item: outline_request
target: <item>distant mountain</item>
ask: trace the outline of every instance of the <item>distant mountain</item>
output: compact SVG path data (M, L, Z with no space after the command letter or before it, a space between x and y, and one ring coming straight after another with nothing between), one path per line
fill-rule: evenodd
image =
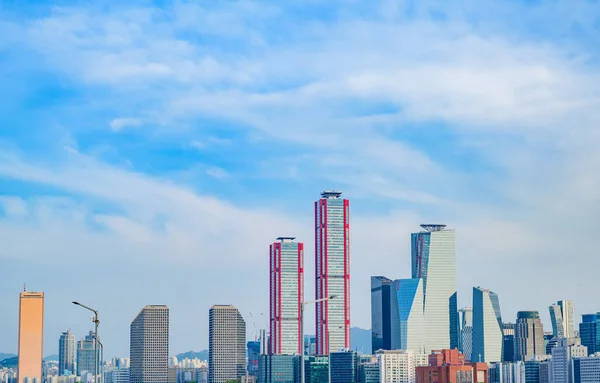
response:
M1 361L8 358L12 358L17 356L16 354L12 354L0 353L0 361Z
M356 327L351 327L350 331L351 349L358 351L363 354L372 354L372 348L371 329L368 330Z
M44 361L58 361L59 359L59 355L53 354L54 355L50 355L43 358Z
M188 359L195 359L195 358L206 361L208 360L208 350L203 350L199 352L190 351L182 353L175 355L179 361L180 361L187 358Z
M0 368L6 367L7 368L14 368L18 366L18 358L17 356L13 356L15 357L6 358L1 361L0 362Z

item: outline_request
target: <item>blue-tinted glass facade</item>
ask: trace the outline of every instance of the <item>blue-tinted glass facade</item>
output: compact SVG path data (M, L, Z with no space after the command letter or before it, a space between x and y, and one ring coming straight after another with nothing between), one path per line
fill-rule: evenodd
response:
M354 351L349 351L345 352L336 352L330 353L329 360L331 372L331 376L330 383L358 383L358 354Z
M582 315L582 322L579 326L579 331L582 345L588 347L588 356L594 353L600 351L600 312L595 314L586 314Z
M248 364L247 366L248 374L252 376L258 376L259 361L260 351L260 341L248 341L247 344L247 348Z
M325 356L311 356L305 360L305 383L329 383L329 357Z
M300 357L296 355L260 355L259 360L259 364L258 383L300 383Z
M373 276L371 279L371 308L372 330L372 348L373 352L382 349L387 350L391 350L391 322L390 299L390 290L392 281L386 277L380 276Z

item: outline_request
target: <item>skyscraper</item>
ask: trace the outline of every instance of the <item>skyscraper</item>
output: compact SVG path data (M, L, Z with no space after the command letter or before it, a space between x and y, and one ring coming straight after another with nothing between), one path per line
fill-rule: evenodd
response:
M315 257L316 301L333 295L334 299L324 301L316 304L316 338L318 355L328 355L330 351L350 348L350 276L349 201L341 198L342 193L338 191L325 191L321 193L321 197L315 204Z
M230 380L236 380L245 375L246 369L246 355L245 351L246 335L246 326L245 322L237 308L231 305L213 305L209 312L209 376L208 383L225 383Z
M459 327L457 301L455 249L455 231L446 229L446 225L430 224L424 224L420 226L426 231L412 234L412 278L419 278L423 279L425 333L424 345L427 352L436 349L458 348L458 338Z
M293 242L294 237L279 237L277 242L270 245L270 346L271 354L285 354L289 355L301 353L301 334L300 321L301 305L304 300L303 288L304 284L304 247L302 243Z
M554 337L564 337L571 338L575 336L574 309L574 305L573 301L562 300L548 307L552 324L553 334Z
M391 350L391 326L390 289L393 281L383 276L371 276L371 305L372 335L372 351L375 352L380 349Z
M44 293L40 292L29 292L23 291L20 295L19 324L18 357L18 383L23 383L27 377L29 383L42 383L42 362L43 340L44 310Z
M461 352L464 354L466 359L470 361L472 353L473 328L472 315L472 307L466 307L459 310L460 327L459 350Z
M545 355L544 333L542 323L538 311L521 311L517 313L517 320L515 326L515 353L514 358L518 361L526 361L538 356Z
M581 344L587 347L589 355L591 355L597 352L600 352L600 312L595 314L586 314L582 315L582 321L579 325L579 333L581 340Z
M503 337L503 351L502 362L511 362L515 361L514 355L515 351L515 325L512 323L502 323Z
M331 352L329 356L330 374L330 383L358 383L358 370L359 358L356 351L338 351L336 352Z
M409 350L419 353L426 353L424 343L425 336L424 331L425 327L423 311L423 279L401 279L393 281L390 296L391 326L391 350Z
M90 331L85 337L77 342L77 375L82 376L85 371L93 375L96 370L97 366L97 361L99 361L99 350L98 354L94 348L95 338L94 332Z
M489 363L502 361L503 339L503 326L500 309L498 296L492 291L478 287L473 287L473 345L471 361Z
M59 368L58 372L60 376L74 374L75 370L76 344L75 336L68 330L62 333L59 339Z
M130 328L130 383L166 383L168 379L169 355L169 308L165 305L146 305L131 323Z

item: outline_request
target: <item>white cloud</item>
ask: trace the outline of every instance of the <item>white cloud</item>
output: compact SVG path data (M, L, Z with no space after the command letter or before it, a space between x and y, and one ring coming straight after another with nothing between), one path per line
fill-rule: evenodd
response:
M112 130L117 132L129 127L138 127L142 125L143 124L143 120L138 118L115 118L109 122L110 127Z

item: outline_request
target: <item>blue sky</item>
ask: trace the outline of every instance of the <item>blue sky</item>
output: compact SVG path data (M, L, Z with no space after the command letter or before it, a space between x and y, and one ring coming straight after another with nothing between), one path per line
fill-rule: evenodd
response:
M249 336L254 332L250 311L259 329L268 306L267 247L279 235L294 235L307 244L307 296L312 295L313 203L323 189L341 189L352 204L352 323L370 328L369 276L382 274L392 278L409 277L409 234L424 222L443 222L457 230L459 305L469 305L472 285L497 291L505 321L514 320L517 310L538 309L547 318L547 305L558 299L575 299L577 313L598 311L595 280L598 268L596 223L599 212L600 8L594 1L412 1L304 0L300 1L256 1L0 2L0 278L0 352L17 352L18 293L24 284L46 293L45 354L56 353L59 333L70 327L80 338L89 327L86 314L68 303L75 299L100 309L107 356L128 354L128 324L145 304L167 304L171 309L171 349L173 353L207 347L209 307L217 302L237 305L248 322Z

